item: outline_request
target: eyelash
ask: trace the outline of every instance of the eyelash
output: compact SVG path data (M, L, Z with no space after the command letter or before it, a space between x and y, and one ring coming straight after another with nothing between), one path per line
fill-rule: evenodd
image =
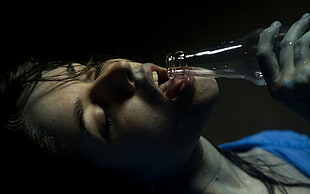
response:
M110 138L110 128L113 120L112 117L112 113L108 111L104 110L103 110L105 114L105 119L106 123L105 128L107 129L103 131L102 136L107 140L111 139ZM77 73L82 74L82 72L76 70L74 65L73 67L72 64L69 64L67 67L67 72L72 75L76 75ZM99 76L102 71L102 69L100 65L96 65L98 66L94 66L94 71L95 75L94 76L94 80L92 81L95 81ZM77 114L82 115L82 113L80 112Z

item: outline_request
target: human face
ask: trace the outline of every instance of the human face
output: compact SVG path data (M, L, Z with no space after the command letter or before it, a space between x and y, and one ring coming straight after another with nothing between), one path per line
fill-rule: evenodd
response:
M106 62L100 66L101 72L97 77L95 69L91 69L76 79L64 82L58 81L52 81L38 82L27 101L25 108L25 114L36 124L63 145L70 149L72 153L77 155L96 166L132 169L147 169L175 162L182 156L186 154L198 140L201 134L218 93L218 88L215 80L208 78L195 78L191 76L187 79L177 78L173 80L168 79L164 69L153 64L143 64L121 59L115 59ZM61 74L67 71L65 67L60 67L44 74L43 77ZM158 76L158 83L154 82L154 77L152 72L156 72ZM73 67L77 70L84 67L75 63Z

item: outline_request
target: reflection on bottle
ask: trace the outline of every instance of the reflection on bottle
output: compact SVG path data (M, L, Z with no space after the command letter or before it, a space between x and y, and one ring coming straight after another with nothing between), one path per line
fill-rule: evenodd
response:
M266 85L264 78L257 61L256 54L257 45L260 34L263 29L258 29L253 32L239 39L233 41L225 42L213 46L206 49L191 52L179 51L168 54L166 58L166 65L168 77L173 80L178 75L182 75L185 79L189 72L196 76L207 76L219 78L245 79L257 85ZM279 45L279 39L283 37L286 33L279 33L279 36L275 44L275 51L277 52Z

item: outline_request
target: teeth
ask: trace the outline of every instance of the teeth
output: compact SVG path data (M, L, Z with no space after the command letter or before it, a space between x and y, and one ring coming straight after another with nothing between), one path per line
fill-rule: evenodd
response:
M153 80L156 85L158 85L158 73L155 71L153 71L152 74Z

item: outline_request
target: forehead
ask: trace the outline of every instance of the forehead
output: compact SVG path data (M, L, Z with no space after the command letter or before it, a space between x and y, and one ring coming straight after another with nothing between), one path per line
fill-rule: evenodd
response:
M56 69L49 70L42 73L42 81L39 81L30 85L26 87L21 97L27 97L27 103L28 105L40 100L41 99L64 89L68 85L73 83L74 81L69 79L65 79L70 77L70 73L67 71L67 67L65 66L61 66L59 67L54 68ZM64 81L59 81L59 80L63 80Z
M40 128L48 130L49 132L57 134L60 130L67 129L64 131L60 134L67 133L65 134L73 133L75 128L77 128L76 117L74 117L74 110L76 99L82 95L85 90L83 88L85 84L81 82L73 81L41 81L43 82L38 82L32 90L25 104L23 112L36 123ZM61 69L56 69L49 73L56 73L64 71L60 68Z

